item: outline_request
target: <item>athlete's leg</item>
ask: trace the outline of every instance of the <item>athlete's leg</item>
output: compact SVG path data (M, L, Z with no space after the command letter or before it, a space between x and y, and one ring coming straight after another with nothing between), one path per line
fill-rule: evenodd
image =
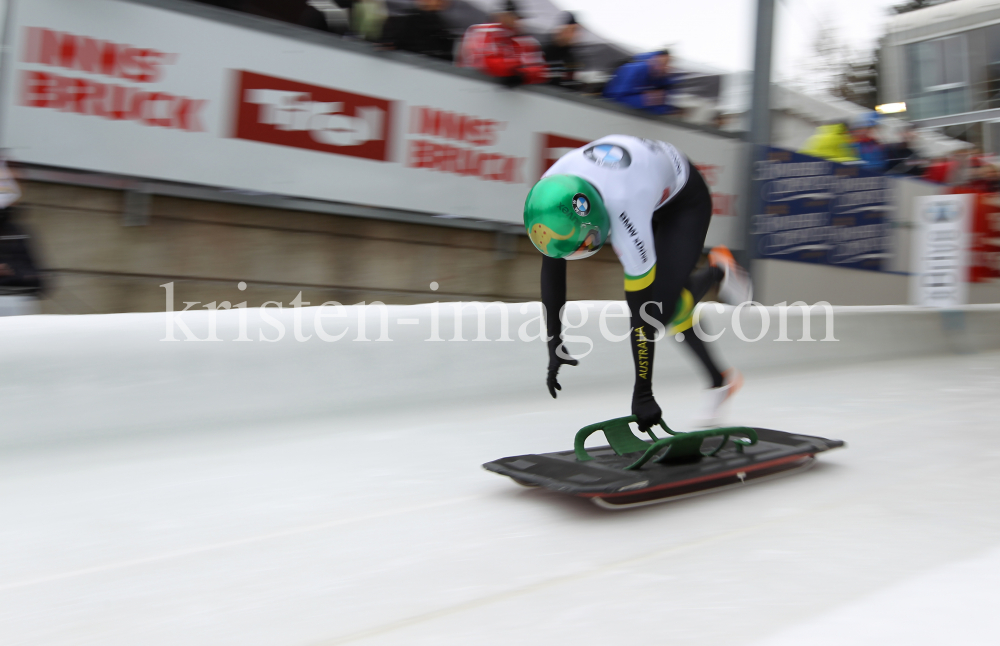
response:
M711 388L718 388L724 385L725 379L723 373L719 369L707 346L691 329L681 333L683 336L683 345L693 352L696 357L704 368L711 382Z
M729 249L724 246L718 246L711 250L709 257L710 264L722 270L723 276L719 286L718 294L721 301L732 305L738 305L743 302L752 301L753 290L750 278L746 271L736 263L735 259Z
M690 275L685 287L691 292L694 303L700 302L711 288L722 280L725 274L724 270L716 266L706 265L706 266L694 272Z
M692 328L681 332L683 343L695 356L704 368L714 389L723 385L724 377L707 346L694 332ZM709 265L692 273L684 287L692 294L692 300L695 304L701 301L710 289L724 278L724 271L717 267Z
M657 258L655 279L649 286L641 290L625 293L631 312L632 336L631 345L636 373L632 408L641 428L648 428L659 420L661 412L652 395L652 384L655 330L646 320L653 319L665 327L672 318L675 305L702 252L711 216L711 197L707 186L693 165L688 183L674 199L654 214L654 245Z
M700 410L693 420L695 426L709 427L718 425L721 419L724 405L742 386L742 377L738 371L733 368L722 372L707 345L691 328L682 333L683 344L693 352L707 373L712 385L704 394ZM714 263L709 266L695 272L689 280L686 288L692 293L694 302L699 302L713 285L720 283L728 276L731 280L734 273ZM745 283L749 289L749 280Z

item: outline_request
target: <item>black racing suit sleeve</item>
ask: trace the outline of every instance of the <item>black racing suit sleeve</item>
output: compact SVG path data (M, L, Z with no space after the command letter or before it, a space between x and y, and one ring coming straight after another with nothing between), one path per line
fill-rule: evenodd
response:
M557 348L561 343L562 330L561 319L561 312L566 302L566 272L567 260L543 256L541 275L541 296L545 314L549 353L550 359L554 356Z
M578 361L570 357L562 344L562 330L561 313L566 301L566 261L562 259L554 259L544 256L542 270L542 298L546 320L547 343L549 359L546 384L551 396L556 399L558 391L562 389L557 377L560 366L565 365L576 366Z

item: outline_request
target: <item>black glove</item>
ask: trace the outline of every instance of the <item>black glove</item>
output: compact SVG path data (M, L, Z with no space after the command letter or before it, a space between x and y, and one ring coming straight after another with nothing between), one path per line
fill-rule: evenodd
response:
M651 392L644 393L634 393L632 403L632 413L635 417L640 430L644 432L658 424L662 417L662 412L655 400Z
M561 386L557 380L557 374L560 366L564 364L574 366L578 365L578 360L571 358L564 358L558 355L569 357L568 353L559 338L553 338L549 343L549 357L550 357L546 382L550 393L553 398L557 397L556 391L561 390Z

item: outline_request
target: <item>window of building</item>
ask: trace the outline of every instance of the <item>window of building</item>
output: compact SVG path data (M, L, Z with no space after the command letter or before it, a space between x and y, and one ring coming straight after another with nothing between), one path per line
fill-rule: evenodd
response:
M985 88L979 94L984 109L1000 108L1000 25L993 25L985 28L986 60Z
M984 143L983 148L985 152L1000 156L1000 121L994 121L984 124L985 132Z
M968 59L966 39L964 33L952 36L906 45L909 71L909 86L908 109L914 118L921 119L968 111Z

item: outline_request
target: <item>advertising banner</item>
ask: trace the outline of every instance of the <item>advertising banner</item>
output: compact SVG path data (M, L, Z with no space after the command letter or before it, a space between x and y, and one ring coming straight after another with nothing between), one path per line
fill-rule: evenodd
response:
M10 32L12 59L2 92L6 117L0 136L12 159L22 162L440 215L520 224L527 189L559 155L574 146L614 132L672 142L699 165L711 185L716 208L708 243L742 247L735 210L741 142L582 103L336 47L311 43L180 12L119 0L12 0L14 9Z
M888 217L892 205L888 179L853 165L840 164L780 149L771 149L766 160L757 163L754 172L762 191L763 213L753 215L752 226L758 257L879 271L890 252L890 235Z
M974 195L975 202L971 230L970 282L979 283L1000 280L1000 193L980 193Z
M969 227L975 196L966 194L917 197L915 208L910 289L910 302L914 305L944 309L964 305L968 298Z

